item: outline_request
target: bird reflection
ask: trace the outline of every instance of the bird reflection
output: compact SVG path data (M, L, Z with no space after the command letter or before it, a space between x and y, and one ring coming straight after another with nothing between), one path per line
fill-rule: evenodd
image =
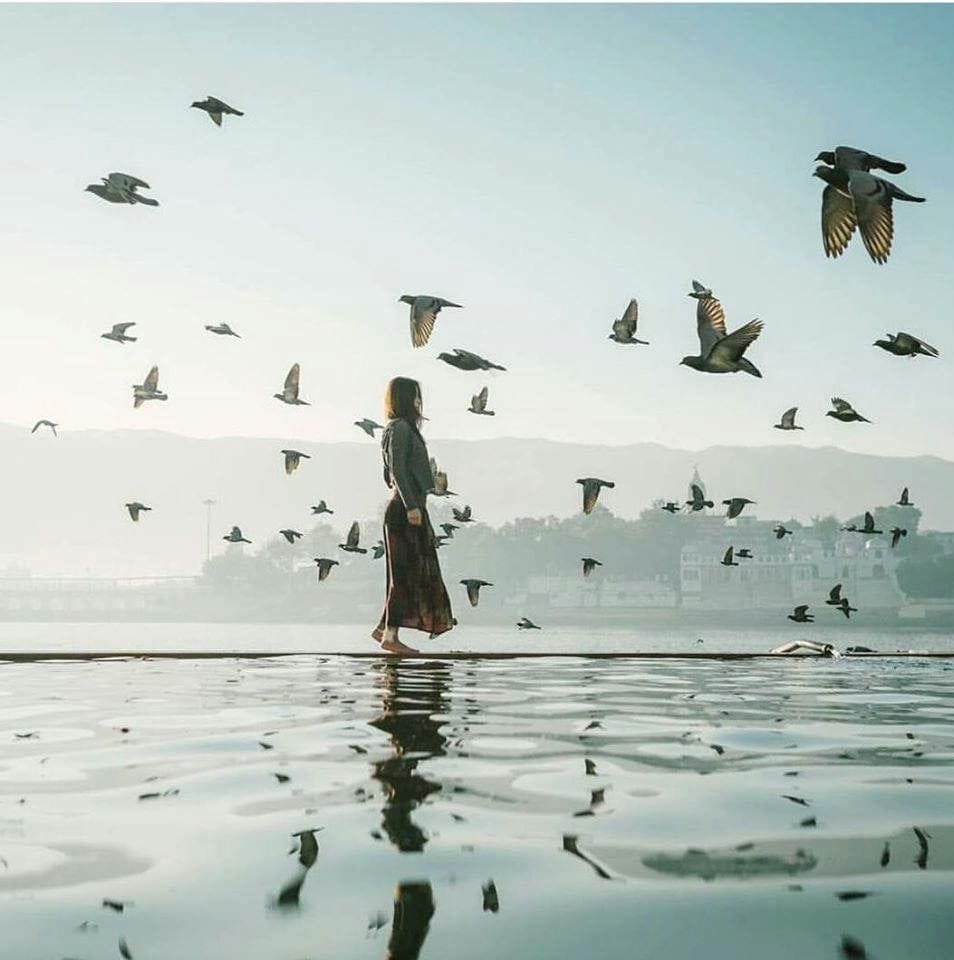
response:
M393 920L385 960L417 960L429 929L429 924L435 910L432 888L430 883L426 881L400 882L395 891Z
M447 664L401 662L380 664L377 682L384 694L380 716L368 722L372 726L388 734L394 749L394 755L371 764L371 775L384 786L385 800L382 812L382 827L392 844L402 852L422 852L428 839L423 829L413 822L412 813L428 796L441 790L442 784L423 776L418 765L432 757L445 755L447 739L441 732L450 704L448 693L450 670Z

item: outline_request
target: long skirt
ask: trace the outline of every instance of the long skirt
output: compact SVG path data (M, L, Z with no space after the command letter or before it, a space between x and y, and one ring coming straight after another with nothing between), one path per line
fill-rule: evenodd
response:
M422 509L422 523L416 527L408 523L406 510L400 497L395 494L387 505L384 521L384 538L386 566L386 601L376 632L380 632L389 627L403 627L425 631L434 636L451 629L455 623L448 594L441 575L434 539L434 534L426 508Z

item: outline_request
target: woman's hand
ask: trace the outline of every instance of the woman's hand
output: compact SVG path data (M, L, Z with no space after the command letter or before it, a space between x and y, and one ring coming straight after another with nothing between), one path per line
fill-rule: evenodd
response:
M421 510L416 508L407 511L407 520L410 525L415 526L419 526L422 524L423 518Z

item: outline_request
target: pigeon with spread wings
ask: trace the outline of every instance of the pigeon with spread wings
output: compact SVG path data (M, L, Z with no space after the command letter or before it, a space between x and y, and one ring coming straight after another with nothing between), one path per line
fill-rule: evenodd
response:
M577 479L575 482L583 486L583 513L590 514L594 509L602 487L615 488L615 482L611 481L607 481L597 478L590 477Z
M493 586L493 584L481 579L471 578L461 579L460 583L466 587L469 603L474 607L478 606L480 587L486 587Z
M410 331L412 345L416 348L425 345L428 341L433 331L437 316L443 308L461 308L461 305L442 298L428 295L410 295L406 294L399 297L399 301L410 305Z
M485 371L493 369L505 371L505 367L487 360L479 355L460 348L453 348L453 353L441 352L437 358L456 368L467 371L481 370Z
M727 335L723 307L717 298L700 296L697 300L697 330L700 346L699 356L685 356L680 363L701 372L712 373L735 373L741 371L761 379L761 372L744 355L745 351L759 336L763 328L762 322L755 319Z
M234 108L217 98L212 96L208 96L204 101L195 101L189 106L205 111L216 126L221 127L223 115L244 116L244 112Z
M795 424L795 417L797 413L798 407L792 407L783 413L779 423L774 425L774 428L787 431L800 430L804 430L804 428Z
M831 402L834 409L826 412L826 416L829 416L842 422L861 422L870 423L871 421L859 414L853 407L851 403L841 398L833 397Z
M648 345L648 341L637 339L635 335L638 323L638 303L634 297L629 302L621 318L615 321L612 326L612 332L607 337L615 342L623 344L641 344Z
M126 335L127 330L137 324L134 322L121 322L113 325L110 331L100 334L101 338L108 339L119 343L136 342L137 338Z
M359 546L360 529L358 521L354 521L351 526L347 535L345 544L338 544L339 548L347 552L366 554L367 550Z
M284 464L286 475L289 475L297 469L302 459L310 459L311 455L292 449L283 449L280 451L284 457Z
M286 376L282 392L272 395L277 399L289 405L311 405L299 398L300 364L294 363L290 368Z
M886 339L876 340L873 345L877 346L894 355L913 357L920 355L937 358L940 352L934 347L917 337L900 330L896 335L886 334Z
M476 414L494 416L496 411L486 409L489 393L488 387L484 386L480 392L476 395L472 396L470 406L467 411Z
M158 382L159 372L157 366L153 366L148 373L142 384L137 385L133 385L134 397L134 408L139 408L143 402L150 400L160 400L164 401L168 399L168 395L158 390Z

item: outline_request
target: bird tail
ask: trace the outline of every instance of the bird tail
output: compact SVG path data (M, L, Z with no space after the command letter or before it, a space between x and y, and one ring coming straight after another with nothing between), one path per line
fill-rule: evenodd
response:
M741 370L757 378L762 378L762 375L758 368L747 359L743 357L738 361L738 365Z
M128 337L125 337L126 341L131 342L136 342L138 338L136 337L126 336Z
M910 202L916 202L918 203L925 202L925 198L911 195L892 184L891 194L893 198Z
M147 205L156 207L159 206L159 201L148 197L142 196L132 192L130 192L130 196L134 198L132 203L141 203Z
M904 163L887 160L883 158L878 157L873 159L876 161L876 166L881 169L893 174L900 174L906 171L906 166Z
M496 369L501 371L505 371L507 369L503 366L502 366L492 363L488 364L492 369Z

